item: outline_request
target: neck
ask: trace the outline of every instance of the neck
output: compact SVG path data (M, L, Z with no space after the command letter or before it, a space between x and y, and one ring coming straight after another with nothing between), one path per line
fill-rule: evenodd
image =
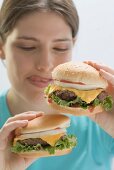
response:
M47 114L48 113L56 113L58 112L54 110L47 105L46 100L44 97L43 93L39 93L37 99L38 97L37 101L38 102L34 104L30 102L25 101L24 99L14 93L12 89L10 89L7 95L7 101L10 112L13 116L24 112L33 111L42 111Z

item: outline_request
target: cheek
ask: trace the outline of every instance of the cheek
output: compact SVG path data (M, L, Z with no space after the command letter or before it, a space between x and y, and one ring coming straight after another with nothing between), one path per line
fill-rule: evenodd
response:
M18 55L15 60L15 65L16 65L19 70L20 68L20 72L22 68L22 72L24 70L29 70L31 67L33 62L31 62L33 61L28 58L23 57L23 56L18 58Z
M8 70L9 73L13 75L11 76L17 76L17 74L20 78L20 76L28 73L32 66L33 61L32 61L30 57L25 56L21 54L16 53L18 52L12 51L14 52L10 52L6 60L6 66Z

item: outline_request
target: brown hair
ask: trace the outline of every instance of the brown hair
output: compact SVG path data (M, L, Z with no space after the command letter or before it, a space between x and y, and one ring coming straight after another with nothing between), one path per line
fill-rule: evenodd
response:
M4 0L1 8L0 19L0 39L1 37L3 41L5 41L7 36L13 28L18 20L24 15L31 12L38 11L47 11L47 10L55 12L63 16L66 22L71 28L73 37L76 37L78 31L79 25L79 19L76 8L72 0Z

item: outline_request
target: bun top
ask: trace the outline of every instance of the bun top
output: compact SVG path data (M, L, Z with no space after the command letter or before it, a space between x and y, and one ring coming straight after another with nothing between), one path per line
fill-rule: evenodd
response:
M24 134L29 133L41 132L55 129L60 127L61 128L65 128L69 126L70 124L70 118L64 115L58 114L47 114L29 121L27 126L22 128L17 128L15 132L16 135Z
M94 86L95 89L95 87L98 88L106 88L108 84L106 80L100 76L99 72L93 67L87 64L80 62L75 63L71 62L68 62L66 63L58 65L53 71L52 74L53 79L58 81L63 80L76 83L76 82L80 83L84 83L85 85L90 87ZM84 85L83 86L84 88Z

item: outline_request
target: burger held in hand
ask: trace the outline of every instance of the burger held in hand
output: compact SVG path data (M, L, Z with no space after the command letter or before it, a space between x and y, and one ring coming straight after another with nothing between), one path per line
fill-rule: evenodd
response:
M79 62L75 63L71 62L66 62L68 63L61 64L56 67L53 71L52 73L52 77L54 81L54 83L49 85L45 90L45 95L47 99L48 104L52 107L60 111L65 113L69 113L77 116L84 115L89 115L101 112L104 110L108 111L112 109L113 101L111 96L106 92L106 88L108 87L108 82L103 78L102 78L97 70L91 66L87 64Z
M29 121L27 126L22 128L17 128L15 132L15 137L14 139L12 149L11 147L12 152L16 153L23 157L28 158L42 157L53 156L57 156L67 154L71 152L73 148L77 145L77 141L76 137L70 134L69 136L67 133L66 128L69 127L70 123L70 119L67 116L59 114L51 114L47 115L44 115L42 116Z

